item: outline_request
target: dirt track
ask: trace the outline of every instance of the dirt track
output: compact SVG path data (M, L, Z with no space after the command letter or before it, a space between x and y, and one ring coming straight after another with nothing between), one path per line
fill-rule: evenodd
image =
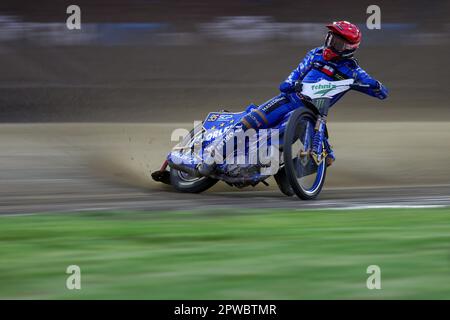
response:
M344 206L359 202L368 204L400 202L429 204L448 202L449 187L428 187L438 185L450 185L450 113L445 66L449 56L447 4L430 4L424 12L422 2L416 1L401 4L383 3L383 21L388 24L380 30L364 30L364 40L357 56L361 66L390 89L389 99L382 101L357 93L349 93L330 113L329 127L337 159L329 172L325 189L319 201L305 203L282 197L273 182L269 188L260 186L239 192L221 183L203 195L182 195L150 180L150 172L158 168L170 147L170 132L177 127L191 128L187 121L201 120L207 112L224 108L238 112L250 103L259 104L279 93L277 87L311 48L322 44L324 38L296 40L286 37L290 32L258 41L238 41L209 36L202 31L203 23L217 23L224 16L268 16L270 23L266 27L278 29L280 23L307 24L321 24L341 16L356 22L364 22L369 2L351 1L345 6L328 1L318 10L316 3L298 2L292 7L269 2L258 5L235 0L216 7L204 1L176 6L176 10L168 10L175 2L153 3L109 1L107 6L90 5L90 1L82 1L85 22L163 22L171 26L136 42L118 44L114 40L134 40L136 33L116 33L128 25L99 25L100 29L112 28L107 38L96 38L94 29L84 28L84 34L98 40L86 43L70 42L47 43L43 34L43 24L35 31L25 31L13 40L0 43L0 213L72 210L93 208L140 209L190 208L204 205L215 206L285 207ZM38 10L19 1L7 1L0 8L32 22L62 22L61 9L48 0L41 4L46 10ZM413 21L413 32L400 33L395 29ZM4 30L4 35L17 30L20 20ZM59 30L52 37L68 36ZM244 36L255 31L251 29L243 32ZM308 12L307 17L297 13Z
M2 182L0 189L0 212L4 214L52 211L66 211L96 209L184 209L204 207L218 207L241 206L254 208L267 207L292 207L296 208L339 207L366 205L431 205L450 204L450 169L448 164L450 145L450 123L445 122L421 123L330 123L330 131L338 160L329 171L326 187L319 201L303 202L283 197L272 182L270 187L247 188L240 192L221 183L203 195L190 195L175 193L168 187L152 182L149 176L150 172L158 168L165 154L170 148L170 134L174 128L189 128L188 124L65 124L0 125L0 178Z

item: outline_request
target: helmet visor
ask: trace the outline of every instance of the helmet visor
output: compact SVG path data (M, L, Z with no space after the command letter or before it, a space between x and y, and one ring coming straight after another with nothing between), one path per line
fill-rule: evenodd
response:
M338 53L342 53L354 51L357 48L358 44L351 44L347 41L341 37L337 35L332 32L328 32L325 42L325 47L329 48L335 52Z

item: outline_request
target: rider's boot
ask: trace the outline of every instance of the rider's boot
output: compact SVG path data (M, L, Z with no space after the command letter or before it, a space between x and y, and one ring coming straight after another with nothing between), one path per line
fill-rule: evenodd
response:
M166 159L163 164L160 169L160 170L152 172L151 175L154 181L161 182L165 184L171 184L170 177L170 171L167 170L168 165L168 161Z

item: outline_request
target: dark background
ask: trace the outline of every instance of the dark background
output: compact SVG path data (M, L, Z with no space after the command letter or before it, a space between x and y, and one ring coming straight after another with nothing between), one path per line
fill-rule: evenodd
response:
M0 121L5 122L129 122L189 121L203 118L205 113L225 107L237 112L252 102L258 104L277 94L278 86L311 48L321 45L326 31L324 25L334 20L346 19L362 27L363 41L357 56L361 66L391 89L389 99L383 102L357 93L349 93L334 109L331 116L336 121L391 121L450 120L449 91L447 87L450 25L449 20L449 5L447 1L380 1L382 30L368 30L365 26L367 7L372 1L256 1L252 0L214 1L154 1L142 0L120 1L21 1L3 0L0 5ZM71 3L81 6L82 30L67 30L65 23L67 18L66 9Z

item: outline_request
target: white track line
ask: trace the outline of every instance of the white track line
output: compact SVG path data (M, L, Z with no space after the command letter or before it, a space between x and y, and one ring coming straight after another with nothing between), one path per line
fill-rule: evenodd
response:
M358 205L345 207L333 208L325 208L322 210L355 210L374 209L410 209L431 208L442 208L449 207L449 205L392 205L386 204L388 205Z

